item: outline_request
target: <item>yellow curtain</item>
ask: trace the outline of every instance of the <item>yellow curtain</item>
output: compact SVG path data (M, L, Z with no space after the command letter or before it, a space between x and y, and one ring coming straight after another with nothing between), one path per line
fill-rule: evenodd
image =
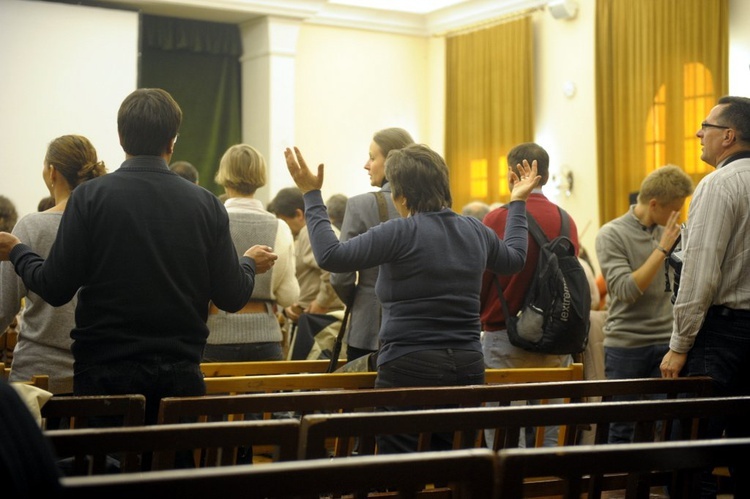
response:
M629 194L638 191L642 179L652 170L666 164L676 164L690 174L696 183L712 169L700 161L700 144L694 135L702 120L728 88L728 0L598 0L596 15L596 65L599 196L600 219L603 224L627 211Z
M447 88L446 107L446 161L450 169L453 207L458 212L466 202L480 200L489 204L509 201L506 155L509 149L519 143L533 140L533 50L531 17L527 16L479 31L449 37L446 42L446 84Z

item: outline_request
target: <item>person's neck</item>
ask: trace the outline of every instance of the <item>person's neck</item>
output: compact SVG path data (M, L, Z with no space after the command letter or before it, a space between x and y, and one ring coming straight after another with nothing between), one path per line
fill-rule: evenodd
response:
M727 161L735 159L738 157L747 157L750 153L750 148L740 147L734 147L730 149L727 149L717 161L715 167L723 166Z
M55 201L55 205L47 211L56 212L61 212L65 210L66 205L71 193L70 189L66 188L59 188L55 187L53 194Z
M634 208L633 213L637 220L645 227L651 227L653 224L649 213L648 206L640 204L636 204Z
M251 194L245 193L240 192L230 187L228 187L224 189L226 193L229 198L236 198L253 199L254 197L254 193Z

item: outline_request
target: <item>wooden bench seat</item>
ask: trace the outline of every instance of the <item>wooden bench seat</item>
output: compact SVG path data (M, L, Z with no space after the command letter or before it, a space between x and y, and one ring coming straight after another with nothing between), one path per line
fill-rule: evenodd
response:
M580 499L582 492L592 499L601 497L602 482L591 477L619 475L624 477L625 498L649 498L650 487L663 484L666 479L671 497L686 499L699 497L698 479L700 470L743 464L747 466L750 449L750 438L691 441L587 446L558 448L512 449L500 450L498 458L498 497L516 498L525 496L530 479L554 476L566 483L561 498L570 499Z
M63 488L67 495L79 499L97 498L176 497L183 499L204 499L208 497L232 498L349 497L395 497L418 497L464 499L489 499L496 497L494 484L496 455L487 448L460 451L382 456L369 456L335 460L315 460L208 469L161 471L132 475L112 475L62 478Z
M293 360L289 361L263 361L229 362L201 363L200 367L205 377L238 376L277 374L314 373L326 373L330 364L330 360ZM338 362L337 367L344 366L344 360Z
M374 388L376 372L347 372L345 373L318 373L240 376L220 376L203 378L206 384L207 394L223 394L271 392L301 390L351 389ZM485 382L489 384L506 383L520 383L554 381L570 381L583 379L583 365L576 363L571 366L560 368L487 369Z
M205 467L236 464L237 451L239 447L254 445L273 446L277 448L275 458L279 460L295 459L298 447L299 420L290 419L270 421L249 421L225 423L189 423L170 425L153 425L149 426L46 431L45 435L51 443L58 459L72 459L71 474L101 474L107 472L107 456L120 455L119 471L127 473L141 471L144 453L153 453L150 470L173 469L176 465L176 452L193 450L195 467Z

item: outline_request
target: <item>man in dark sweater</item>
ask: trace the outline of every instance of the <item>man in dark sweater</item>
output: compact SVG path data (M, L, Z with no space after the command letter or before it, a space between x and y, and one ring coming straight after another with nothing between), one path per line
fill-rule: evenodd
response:
M174 99L162 89L137 89L123 101L118 114L118 133L127 158L119 169L76 188L68 201L54 245L46 261L9 233L0 233L0 260L10 260L27 287L52 305L63 305L78 293L75 328L71 331L74 365L74 395L143 393L147 399L147 423L155 423L161 397L204 395L205 387L199 366L208 333L206 321L210 301L225 311L238 311L249 301L254 285L255 274L267 271L277 257L268 246L252 246L239 260L230 235L227 211L212 193L179 177L168 168L183 114Z

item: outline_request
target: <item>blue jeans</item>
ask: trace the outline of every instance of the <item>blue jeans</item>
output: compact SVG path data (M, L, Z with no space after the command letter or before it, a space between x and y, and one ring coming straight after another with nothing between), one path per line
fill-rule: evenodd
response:
M689 376L710 376L715 383L715 396L750 396L750 330L750 319L713 316L709 312L688 356L687 362L682 374ZM747 415L739 414L732 414L725 417L711 420L708 426L708 438L733 437L750 437L750 425L747 421ZM735 497L750 497L750 466L744 464L729 469L735 484ZM715 477L708 470L702 473L702 497L715 497L716 485Z
M396 358L379 366L375 384L375 388L454 386L484 384L485 369L483 356L481 352L469 350L437 349L419 351ZM412 434L384 435L377 437L378 454L386 454L416 452L418 444L418 435ZM450 450L452 446L452 434L433 434L429 450ZM378 409L382 411L401 411L423 409L417 406L389 406ZM453 405L445 407L457 407Z
M633 348L615 347L604 347L606 379L660 378L661 374L659 365L669 349L668 343ZM610 424L608 443L628 443L633 442L637 427L631 422L616 422ZM617 401L627 401L650 398L665 398L662 396L657 397L651 396L639 397L635 396L620 396L612 398ZM638 435L637 440L653 440L653 435Z

